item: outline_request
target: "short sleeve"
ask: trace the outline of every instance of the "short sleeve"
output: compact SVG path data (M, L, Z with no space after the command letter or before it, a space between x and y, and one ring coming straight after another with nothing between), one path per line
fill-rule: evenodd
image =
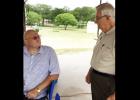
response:
M55 52L51 47L50 49L50 54L49 65L49 69L50 75L57 74L61 73L60 72L59 64L57 56Z
M115 41L114 39L113 46L113 55L115 58Z

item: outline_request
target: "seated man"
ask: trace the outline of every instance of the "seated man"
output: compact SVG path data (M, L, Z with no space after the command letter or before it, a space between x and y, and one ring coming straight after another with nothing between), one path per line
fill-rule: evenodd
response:
M40 37L36 31L32 30L27 30L24 35L24 54L23 52L24 58L24 100L45 100L46 98L46 90L47 88L50 84L52 80L57 80L59 76L59 72L60 72L58 60L55 52L51 47L47 46L43 46L41 45L41 41Z

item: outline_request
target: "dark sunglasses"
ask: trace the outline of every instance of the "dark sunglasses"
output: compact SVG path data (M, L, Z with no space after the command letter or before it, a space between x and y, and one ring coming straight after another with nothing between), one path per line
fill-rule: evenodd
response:
M39 36L33 36L32 39L35 40L39 39L41 37Z

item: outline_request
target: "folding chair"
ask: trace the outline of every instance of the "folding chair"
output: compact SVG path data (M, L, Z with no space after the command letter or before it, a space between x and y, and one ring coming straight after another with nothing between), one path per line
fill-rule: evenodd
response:
M57 93L56 92L55 100L60 100L60 95Z
M48 100L52 100L52 99L54 88L57 82L57 80L53 80L50 85L48 89L47 88L47 92Z

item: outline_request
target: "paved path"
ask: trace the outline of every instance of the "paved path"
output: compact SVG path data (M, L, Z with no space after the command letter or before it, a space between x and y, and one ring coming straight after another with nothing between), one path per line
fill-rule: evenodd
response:
M54 95L57 91L60 94L61 98L61 100L92 100L91 98L91 94L90 85L85 82L85 76L87 73L90 66L90 61L92 53L92 51L84 51L84 52L69 54L58 55L58 58L60 63L61 73L57 84L55 88Z

